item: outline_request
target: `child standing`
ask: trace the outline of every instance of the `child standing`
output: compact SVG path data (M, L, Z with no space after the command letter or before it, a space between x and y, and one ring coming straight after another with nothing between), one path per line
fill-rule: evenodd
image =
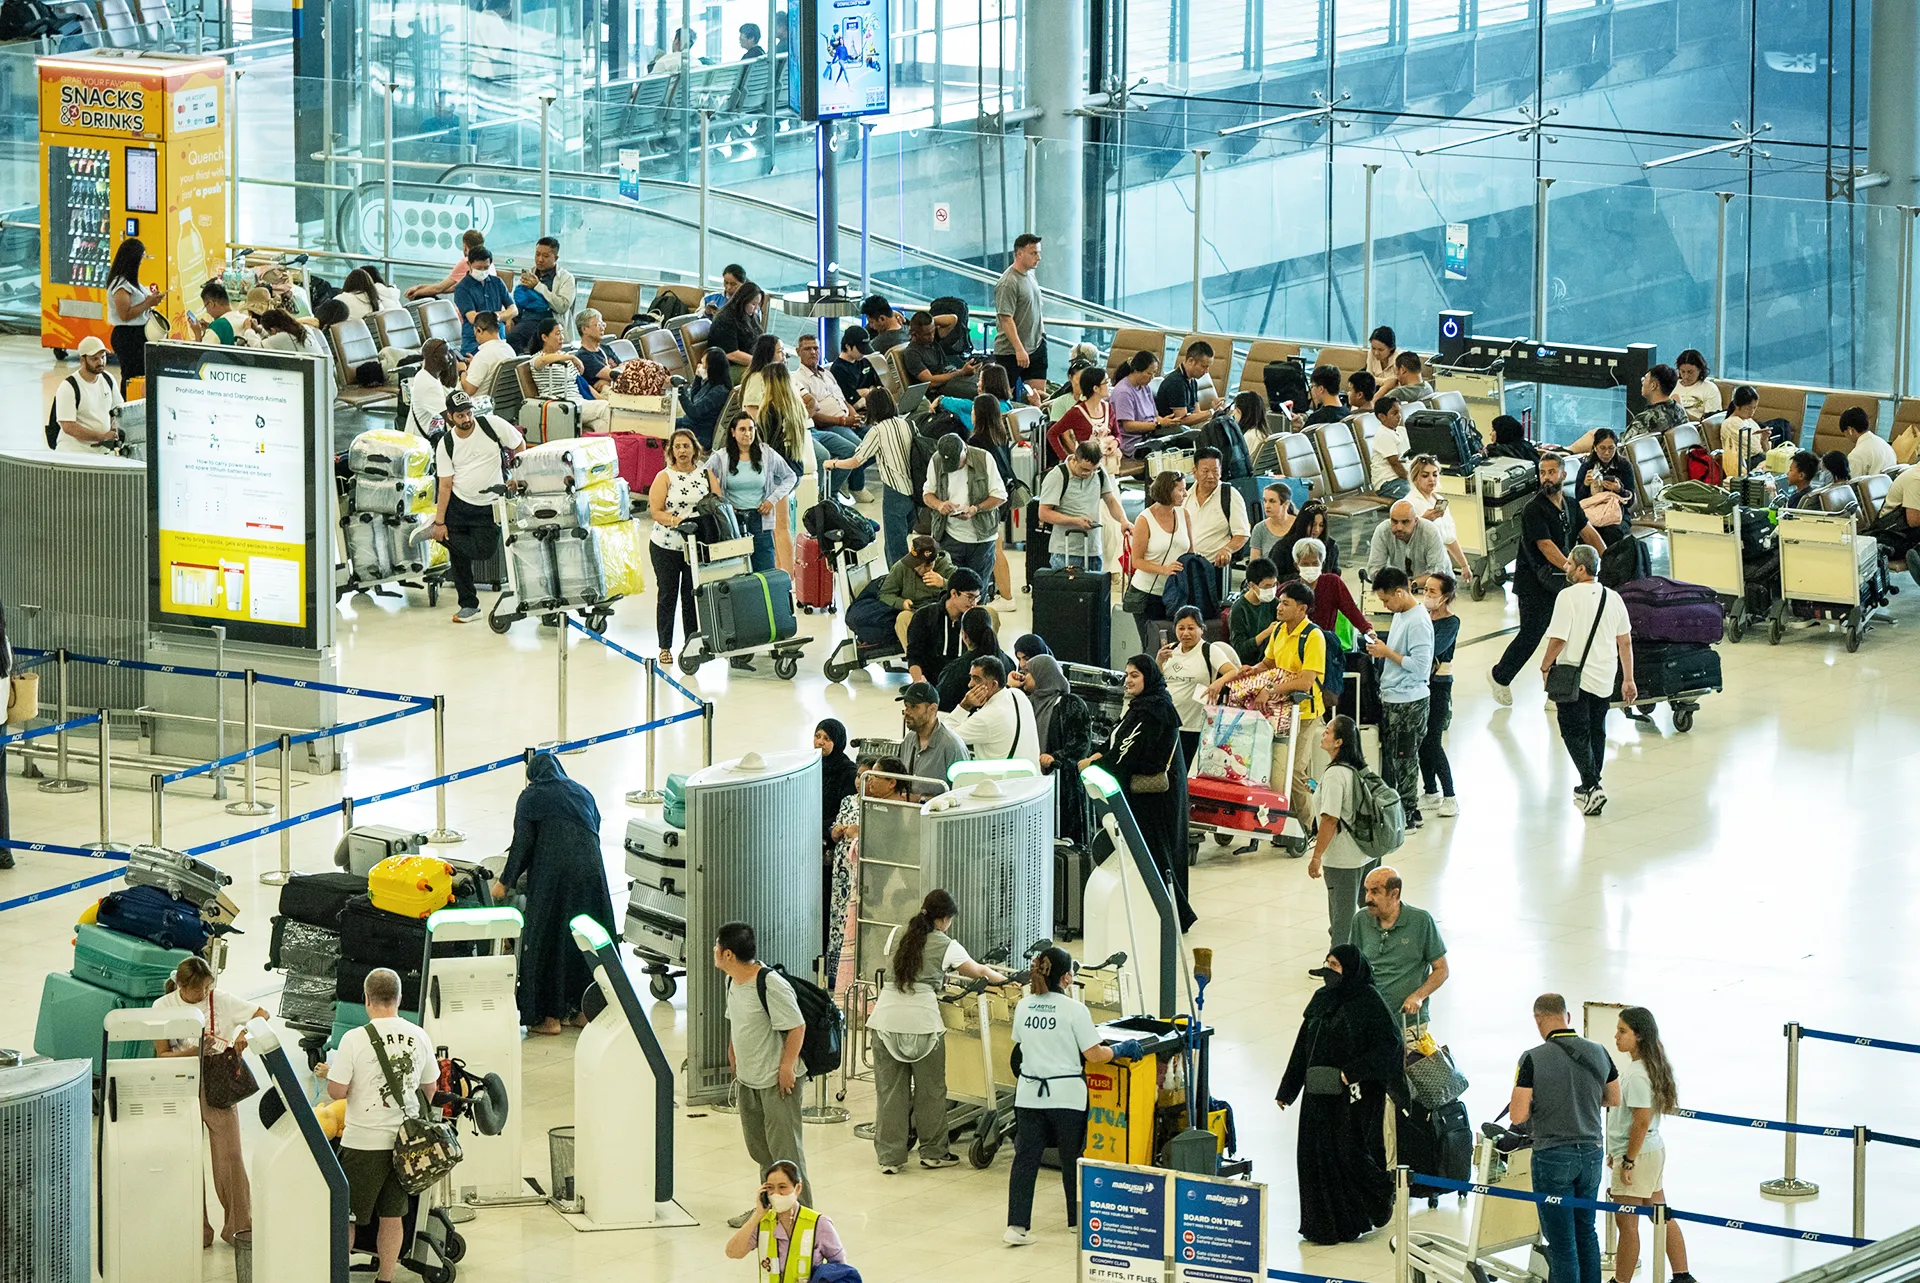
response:
M1434 660L1429 681L1429 712L1425 734L1418 751L1423 784L1423 811L1431 807L1439 817L1454 817L1458 812L1451 770L1444 744L1444 735L1450 723L1453 679L1450 671L1461 622L1451 609L1457 585L1453 575L1437 571L1427 577L1424 600L1434 632Z

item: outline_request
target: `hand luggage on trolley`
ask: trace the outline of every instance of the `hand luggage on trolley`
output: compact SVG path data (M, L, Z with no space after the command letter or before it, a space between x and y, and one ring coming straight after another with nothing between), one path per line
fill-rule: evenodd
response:
M881 663L884 671L905 672L904 652L890 611L883 631L874 629L868 637L856 630L856 613L865 619L864 610L856 611L855 607L872 592L877 604L878 582L889 570L882 559L859 560L860 553L848 551L841 554L847 604L848 636L842 639L829 654L823 664L823 673L830 682L842 682L858 669L872 663Z
M1189 781L1190 829L1211 833L1216 843L1227 846L1240 834L1265 839L1294 855L1302 854L1312 838L1296 814L1287 794L1299 750L1292 705L1286 709L1285 749L1282 761L1272 760L1277 732L1265 714L1249 708L1223 707L1214 709ZM1268 762L1254 763L1248 753L1267 758Z
M649 992L660 1001L670 1000L676 991L678 978L687 974L687 861L683 830L661 819L639 816L629 821L624 840L627 874L633 879L624 932L625 940L634 947L649 978Z
M1622 699L1624 675L1618 673L1611 703L1637 721L1650 721L1653 708L1662 701L1670 706L1675 730L1683 734L1691 730L1701 699L1722 689L1721 657L1711 646L1701 643L1652 641L1632 638L1637 697L1631 704Z
M677 659L681 671L691 677L708 660L725 657L737 667L746 667L754 653L770 653L777 677L789 681L795 676L808 639L798 637L791 576L779 570L751 571L752 535L708 544L689 531L685 536L686 553L694 590L698 630L686 639Z
M623 491L609 469L602 476L592 458L575 462L562 451L547 457L555 471L535 472L549 481L564 475L568 483L505 497L496 503L496 521L508 532L505 543L506 586L488 612L488 624L496 634L504 634L518 620L537 614L547 626L558 626L565 612L576 611L589 632L603 633L615 602L640 590L641 549L637 521L616 519L596 525L600 518L617 517ZM611 458L612 444L602 437L561 443L587 454L585 447L598 446ZM521 525L515 515L521 513L539 525Z

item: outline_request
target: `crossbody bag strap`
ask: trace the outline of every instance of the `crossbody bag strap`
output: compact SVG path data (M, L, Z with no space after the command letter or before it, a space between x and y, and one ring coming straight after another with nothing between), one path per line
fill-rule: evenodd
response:
M1604 1089L1605 1083L1597 1071L1573 1052L1570 1046L1565 1045L1569 1040L1549 1037L1546 1041L1564 1054L1576 1065L1587 1073L1591 1077Z
M364 1027L367 1037L376 1057L389 1090L404 1116L410 1116L407 1101L407 1095L384 1047L382 1037L373 1023L369 1021Z
M1597 636L1597 631L1607 600L1606 594L1608 590L1602 585L1596 604L1594 620L1578 665L1583 669L1591 652Z

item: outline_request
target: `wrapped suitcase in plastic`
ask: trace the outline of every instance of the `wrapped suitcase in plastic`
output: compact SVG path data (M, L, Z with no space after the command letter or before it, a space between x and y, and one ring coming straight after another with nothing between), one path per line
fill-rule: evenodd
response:
M130 885L161 887L174 897L205 906L216 901L222 888L232 883L232 878L210 863L163 847L141 845L133 848L129 855L126 878Z
M267 964L270 969L313 975L333 976L339 957L340 939L337 931L298 922L281 915L274 915Z
M446 543L428 538L425 532L431 525L433 515L429 514L409 514L387 519L392 530L394 573L416 573L446 569L450 560ZM482 581L476 562L475 569L476 584Z
M346 553L353 579L362 583L376 582L392 576L396 570L394 528L390 518L369 512L362 512L343 518L342 523L345 534Z
M664 821L643 817L629 821L624 841L627 873L634 879L624 936L653 960L683 966L686 960L687 877L681 831Z
M330 1029L333 1022L336 983L333 977L293 974L288 976L280 996L278 1014L285 1023L306 1030Z
M368 893L368 878L344 872L296 874L281 889L278 906L279 915L293 922L303 923L336 933L341 930L342 916L349 902Z
M792 603L792 580L785 572L775 570L762 573L740 575L700 585L695 594L700 629L709 649L716 654L761 646L793 637L798 631Z
M555 589L557 597L570 602L598 602L607 600L610 595L600 541L591 526L555 531L551 544L555 565Z
M597 487L584 487L580 491L516 495L507 500L507 515L510 526L516 530L534 530L554 528L571 528L589 524L586 492Z
M545 493L564 492L614 478L618 473L617 449L607 437L588 437L530 447L516 457L510 480L521 485L527 493Z
M437 480L432 477L390 477L356 476L351 489L351 501L354 512L393 517L410 514L417 515L429 514L435 511L437 500Z
M393 856L418 854L427 841L426 834L382 825L365 825L351 828L335 846L334 865L365 877L381 862Z
M505 555L509 563L511 579L523 608L534 609L560 600L551 541L545 531L524 531L513 534L505 542Z
M598 541L609 597L639 595L645 588L643 568L647 560L645 541L637 521L629 519L607 523L597 523L591 527L592 536Z
M72 974L77 978L125 996L150 1002L163 994L168 980L179 963L193 955L186 949L171 949L94 924L82 924L77 927Z
M400 478L423 478L430 474L432 462L432 447L426 439L408 432L391 429L373 429L356 435L348 447L348 467L357 476Z

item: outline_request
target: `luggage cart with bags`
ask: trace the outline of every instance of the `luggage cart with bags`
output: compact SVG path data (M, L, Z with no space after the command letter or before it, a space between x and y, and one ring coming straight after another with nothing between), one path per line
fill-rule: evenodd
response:
M1463 1239L1410 1228L1407 1244L1391 1244L1394 1251L1407 1251L1407 1277L1414 1283L1546 1283L1548 1267L1535 1203L1477 1193L1469 1194L1466 1235ZM1485 1125L1473 1151L1475 1183L1496 1189L1531 1193L1531 1150L1524 1137L1491 1122ZM1505 1255L1525 1248L1524 1264L1505 1259Z
M346 577L336 580L336 598L359 593L388 597L401 595L387 590L392 585L425 590L429 606L436 606L450 564L446 546L415 538L415 531L431 523L437 504L437 483L430 441L405 430L373 429L356 435L345 455L345 471L335 473Z
M643 590L643 541L631 511L631 493L617 473L617 451L608 437L589 437L530 448L515 458L506 493L496 503L496 520L505 534L504 556L506 587L487 614L494 633L503 634L517 621L538 614L548 626L557 626L565 612L577 611L589 631L603 633L616 601Z
M1612 703L1636 720L1648 721L1657 703L1669 704L1675 729L1683 734L1691 730L1701 699L1722 689L1721 660L1713 645L1726 631L1726 615L1714 587L1651 576L1630 581L1617 589L1626 606L1631 624L1637 699L1630 704L1621 699L1625 674L1617 675Z
M904 651L891 619L884 636L871 641L863 640L854 632L851 617L854 607L867 593L875 581L887 573L888 568L882 560L871 558L861 561L859 551L843 551L840 556L848 606L849 632L828 655L823 665L823 672L829 682L842 682L858 669L872 663L881 663L883 671L905 673Z
M709 544L690 532L684 535L688 565L694 589L697 631L685 639L677 660L680 670L691 677L710 659L725 658L735 667L747 667L752 655L766 653L772 657L776 676L790 681L796 674L808 640L797 636L791 577L783 571L754 572L750 567L754 541L750 534Z
M1288 795L1297 755L1300 751L1293 703L1286 703L1273 714L1255 707L1224 705L1212 707L1188 781L1191 832L1211 835L1216 843L1229 846L1237 837L1250 839L1240 853L1252 851L1260 838L1296 856L1310 844L1311 837Z
M1780 564L1780 593L1767 626L1770 644L1781 642L1789 616L1823 622L1831 629L1844 627L1847 652L1857 652L1861 638L1890 604L1892 594L1888 556L1873 535L1859 532L1855 513L1791 509L1780 511L1777 535Z

